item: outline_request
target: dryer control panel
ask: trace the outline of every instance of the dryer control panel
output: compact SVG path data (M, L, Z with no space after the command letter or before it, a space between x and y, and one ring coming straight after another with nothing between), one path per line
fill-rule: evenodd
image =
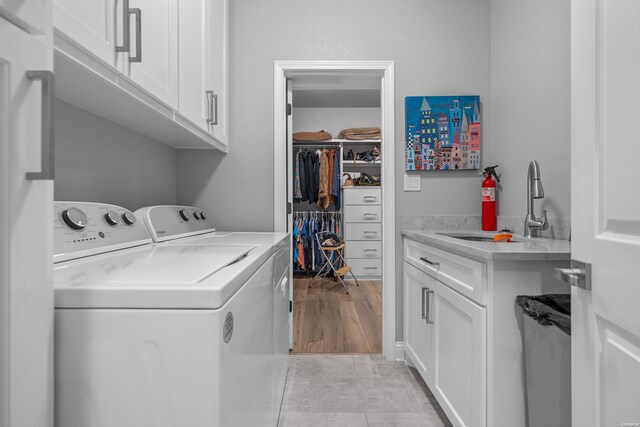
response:
M139 220L145 224L154 242L159 242L213 232L215 231L210 216L201 209L189 206L169 205L159 205L138 209L135 213Z
M58 262L140 245L151 243L152 241L144 225L136 217L133 212L119 206L108 204L84 202L72 202L56 201L54 205L54 262Z

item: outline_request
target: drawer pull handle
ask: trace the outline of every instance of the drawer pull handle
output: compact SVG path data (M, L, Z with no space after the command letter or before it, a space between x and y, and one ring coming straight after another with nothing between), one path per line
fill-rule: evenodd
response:
M375 196L364 196L363 199L363 201L368 203L371 202L375 202L377 201L377 197Z
M435 267L440 265L440 263L438 262L431 261L427 258L425 257L420 257L420 260L430 265Z
M370 248L368 249L364 249L364 252L376 252L377 254L378 250L374 248Z
M365 231L363 232L365 236L377 236L377 231Z
M435 323L430 319L430 294L432 294L435 292L427 288L422 288L422 319L425 320L426 324L431 324Z
M373 269L377 270L378 268L374 266L365 266L364 269Z
M375 213L364 213L363 216L366 219L371 218L375 219L377 218L377 214Z

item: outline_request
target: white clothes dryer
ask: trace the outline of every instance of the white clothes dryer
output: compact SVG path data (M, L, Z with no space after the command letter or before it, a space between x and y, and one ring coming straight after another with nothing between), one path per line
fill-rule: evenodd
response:
M54 207L55 360L56 425L68 427L116 426L120 427L231 426L276 425L278 408L274 400L273 370L276 365L271 329L264 325L272 319L272 308L265 308L264 299L272 294L274 267L274 248L267 245L242 244L200 245L154 245L143 225L129 210L112 205L74 202L55 202Z

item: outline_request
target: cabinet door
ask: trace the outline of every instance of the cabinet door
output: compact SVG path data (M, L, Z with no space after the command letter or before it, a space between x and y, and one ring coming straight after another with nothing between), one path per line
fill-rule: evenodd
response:
M52 71L51 26L47 36L32 36L0 17L0 80L0 218L0 334L0 426L51 426L53 415L53 335L52 236L53 180L26 180L26 173L41 171L41 141L46 129L41 126L42 110L50 111L52 99L43 96L43 83L35 76L28 76L27 71Z
M209 13L207 13L209 20L206 26L207 38L209 45L205 52L208 70L207 75L208 79L205 83L207 88L216 96L216 100L213 104L213 120L209 125L209 131L221 143L228 145L228 0L208 0Z
M130 0L130 9L140 9L139 17L132 13L130 21L131 46L124 72L129 77L136 83L151 94L173 108L178 110L178 5L177 0Z
M435 387L431 389L435 394L451 422L456 426L477 427L486 425L486 309L459 294L441 282L437 282L435 302L435 326L436 330L435 345Z
M116 50L116 45L122 43L124 28L123 4L114 0L54 0L54 25L57 31L63 34L109 65L122 69L122 61L126 58Z
M51 9L49 6L49 0L0 0L0 16L8 20L17 26L33 34L47 34L50 32L51 14Z
M179 112L202 129L208 131L210 115L207 94L207 85L209 79L207 63L207 52L209 45L207 38L207 29L210 21L207 14L211 8L209 0L179 1Z
M434 279L405 262L404 267L404 305L405 351L426 382L430 387L433 383L434 362L433 355L434 328L433 324L429 323L434 316L433 309L433 293L436 283Z

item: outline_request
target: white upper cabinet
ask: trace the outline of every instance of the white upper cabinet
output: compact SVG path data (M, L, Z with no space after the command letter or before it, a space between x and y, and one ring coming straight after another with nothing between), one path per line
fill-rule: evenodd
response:
M194 0L179 3L179 86L180 90L179 113L212 135L219 141L226 145L228 140L227 131L227 69L228 33L227 28L228 0Z
M128 58L124 65L124 73L132 80L175 110L178 106L178 0L130 0L130 47Z
M228 0L54 0L55 51L56 69L60 71L56 86L58 97L62 100L177 148L214 148L227 152L227 90ZM78 86L91 87L92 91L77 91Z
M123 4L114 0L54 0L54 19L55 25L58 30L106 63L117 68L122 68L123 55L118 52L122 47L124 30L123 25ZM116 15L116 6L120 8Z
M17 26L27 31L32 34L48 34L50 30L51 20L51 9L49 6L49 0L0 0L0 15Z

